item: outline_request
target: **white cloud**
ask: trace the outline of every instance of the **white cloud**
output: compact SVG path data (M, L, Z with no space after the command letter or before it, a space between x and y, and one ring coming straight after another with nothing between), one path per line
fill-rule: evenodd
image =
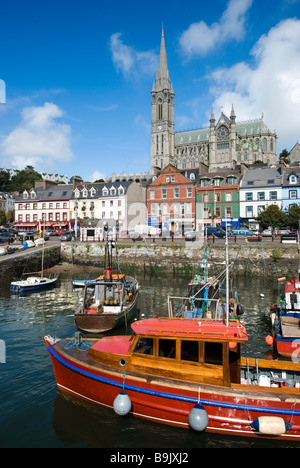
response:
M93 182L97 180L101 179L105 180L107 176L105 174L98 171L94 171L91 176L88 180L92 181Z
M279 138L278 148L279 152L283 148L291 149L291 145L295 144L299 138L300 120L299 106L300 102L300 19L288 19L279 23L266 34L261 37L251 52L255 60L255 64L252 68L245 62L237 64L230 68L221 68L213 72L208 78L211 83L211 91L215 97L214 108L223 107L225 112L229 113L233 103L238 120L259 117L263 111L265 121L273 132L274 128Z
M139 52L124 43L121 39L121 33L115 33L110 38L110 49L112 53L112 57L115 68L119 71L121 71L124 76L136 76L152 74L156 71L158 63L158 56L152 51Z
M6 167L12 167L22 169L27 165L33 165L37 171L40 167L44 172L46 167L50 168L54 167L55 161L60 161L69 162L73 157L70 144L70 137L71 129L69 125L63 124L56 121L63 115L62 109L52 103L45 103L43 106L29 107L24 108L22 112L22 122L4 138L0 144L0 150L2 154L6 158L9 165Z
M253 0L230 0L228 3L227 8L221 17L219 22L216 22L209 26L203 21L191 24L187 30L180 36L180 45L183 53L189 57L193 55L204 55L218 46L230 40L240 40L244 37L245 31L245 24L246 14L253 2Z

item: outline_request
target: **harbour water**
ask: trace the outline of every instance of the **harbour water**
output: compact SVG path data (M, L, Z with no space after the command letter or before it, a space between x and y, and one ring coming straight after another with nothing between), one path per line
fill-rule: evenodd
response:
M127 416L123 417L117 416L112 410L76 401L60 394L57 389L49 355L44 342L44 336L72 337L76 329L73 316L82 295L82 290L72 288L72 273L67 273L61 275L59 284L54 289L22 296L11 295L9 284L2 283L0 290L0 338L5 346L5 360L2 353L0 389L1 399L0 426L0 447L5 448L69 448L138 449L153 448L163 450L172 449L176 450L202 448L296 447L295 443L237 438L195 432L191 430L173 428ZM277 296L277 282L268 279L246 277L242 276L234 281L241 302L245 307L245 312L242 318L248 331L249 341L243 348L243 355L272 358L270 348L265 342L265 337L270 331L270 320L266 312ZM139 277L141 291L139 302L139 313L149 317L167 314L167 295L184 295L189 278L180 278L148 276ZM130 330L122 329L117 333L130 333ZM81 278L85 277L82 271Z

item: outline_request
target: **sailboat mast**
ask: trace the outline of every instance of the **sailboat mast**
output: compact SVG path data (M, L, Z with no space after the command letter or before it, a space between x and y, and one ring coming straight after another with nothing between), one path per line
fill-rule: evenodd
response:
M226 224L226 240L225 244L226 258L226 325L228 328L229 322L229 265L228 246L228 232L227 221Z

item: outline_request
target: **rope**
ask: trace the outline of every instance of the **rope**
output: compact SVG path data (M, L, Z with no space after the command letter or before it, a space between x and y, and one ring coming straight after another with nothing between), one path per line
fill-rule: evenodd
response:
M70 342L65 345L65 349L70 349L75 348L79 350L80 351L85 351L89 349L90 347L90 345L82 341L82 338L87 338L80 332L75 332Z

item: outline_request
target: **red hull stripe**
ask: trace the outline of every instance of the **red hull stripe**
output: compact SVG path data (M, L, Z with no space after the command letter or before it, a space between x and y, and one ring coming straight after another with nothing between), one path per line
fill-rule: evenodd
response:
M164 398L195 403L195 404L200 401L196 398L168 393L147 389L125 384L96 375L79 368L64 360L50 345L48 348L50 352L61 364L75 372L93 380L106 384L126 389L135 392L153 395ZM300 411L293 409L286 409L266 407L257 406L241 405L216 401L200 399L201 404L211 406L221 407L246 411L251 411L279 414L299 416L300 415Z

